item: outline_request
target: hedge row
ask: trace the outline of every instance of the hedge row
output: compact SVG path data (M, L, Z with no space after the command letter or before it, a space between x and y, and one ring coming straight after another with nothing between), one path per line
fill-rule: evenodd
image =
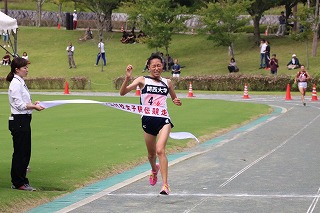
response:
M294 82L293 76L287 75L266 76L260 75L249 75L236 73L236 74L219 75L197 76L189 76L178 78L170 78L172 81L176 90L188 90L191 81L193 90L216 91L243 91L245 83L247 84L249 91L285 91L289 83L292 91L298 91L297 85ZM29 89L49 89L56 90L64 89L67 80L64 78L40 77L38 78L27 78L25 81ZM68 80L69 88L77 90L83 90L88 89L88 79L85 77L73 77ZM312 90L313 84L317 85L317 91L320 86L316 84L320 81L320 76L315 76L308 82L308 91ZM114 83L115 89L119 90L124 80L124 76L114 79ZM3 77L0 77L0 89L7 89L9 84Z
M176 78L170 78L172 81L176 90L188 90L191 81L193 90L218 91L244 91L244 85L247 84L249 91L286 91L287 85L290 84L292 91L298 91L297 85L294 84L294 80L293 76L285 75L268 76L258 75L232 74L225 75L221 75L199 76L192 76L182 77L178 79ZM119 77L114 80L115 88L120 89L122 83L125 77ZM312 90L313 84L317 84L319 80L319 77L316 77L309 81L308 90Z
M67 81L65 78L55 77L57 78L49 77L41 77L37 78L26 78L25 81L26 84L29 89L64 89L66 81ZM72 89L74 89L83 90L87 88L88 80L86 77L73 77L68 80L68 86ZM0 77L0 88L3 89L7 89L9 85L9 84L4 77Z

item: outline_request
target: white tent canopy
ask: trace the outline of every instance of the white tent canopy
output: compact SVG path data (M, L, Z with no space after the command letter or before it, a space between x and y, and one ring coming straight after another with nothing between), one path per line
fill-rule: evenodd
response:
M10 34L12 31L13 33L14 40L13 45L13 55L17 55L17 28L18 30L17 20L5 14L0 11L0 32L1 34L5 32L6 33ZM4 47L0 45L3 49L5 49Z
M17 20L8 16L0 11L0 32L5 32L10 31L8 32L13 31L15 34L16 32L17 27L18 29Z

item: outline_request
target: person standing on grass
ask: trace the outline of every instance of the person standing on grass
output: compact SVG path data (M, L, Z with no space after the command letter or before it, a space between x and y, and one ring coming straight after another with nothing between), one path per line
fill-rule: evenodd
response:
M284 11L282 11L281 14L278 19L279 20L279 24L278 29L276 35L277 36L284 36L286 31L286 18L284 14Z
M77 12L78 11L74 10L73 17L73 30L76 30L77 26Z
M35 191L36 189L29 185L29 181L26 175L31 155L31 128L32 110L42 111L44 108L38 105L39 101L32 103L31 96L27 87L24 80L28 73L28 61L22 58L18 57L14 58L11 64L11 70L5 79L10 83L8 93L11 112L9 119L9 129L11 133L13 142L13 147L14 151L12 157L11 175L12 189L24 190L29 191Z
M301 65L300 69L301 70L297 72L294 83L297 83L298 81L298 87L301 94L301 100L304 106L306 106L305 100L304 97L306 93L307 85L307 80L309 80L311 78L309 74L305 69L304 65Z
M152 54L148 60L148 68L150 72L150 76L141 76L137 78L130 84L128 84L132 76L133 67L129 64L126 69L126 73L124 81L120 89L120 95L123 96L135 89L138 85L141 89L141 94L140 101L142 105L149 105L167 108L167 104L166 102L168 93L169 93L174 104L178 106L182 105L181 100L177 97L171 80L160 77L163 71L162 57L157 54ZM148 157L152 170L149 179L150 185L154 186L157 182L157 176L159 169L161 174L163 184L159 194L169 195L170 188L168 182L168 161L165 149L170 132L173 125L170 120L170 118L157 117L151 116L142 116L142 127L144 131L144 137L148 153ZM159 159L159 164L156 163L157 155Z
M260 65L259 69L261 69L265 68L266 64L265 63L265 53L267 45L265 42L265 39L261 39L260 44Z
M178 60L179 59L175 59L174 61L174 65L172 67L172 77L176 78L180 78L181 71L181 67Z
M100 58L102 58L104 63L103 65L106 66L106 62L105 51L105 46L101 38L100 41L98 44L99 53L98 53L96 61L95 66L99 66L98 65Z
M72 65L75 69L76 67L74 59L74 47L70 41L69 44L66 49L68 57L69 69L73 68L72 67Z
M277 74L277 70L279 66L278 61L277 57L276 59L276 54L272 54L272 58L270 60L269 65L271 73L272 74L276 75Z
M271 52L270 47L270 43L267 39L265 42L266 43L265 56L265 63L266 67L265 68L266 70L270 70L270 62L269 64L270 60L270 50Z

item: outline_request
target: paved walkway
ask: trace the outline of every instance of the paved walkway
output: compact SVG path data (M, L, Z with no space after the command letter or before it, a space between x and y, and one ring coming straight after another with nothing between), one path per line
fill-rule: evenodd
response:
M170 155L169 177L172 193L168 196L158 195L161 185L152 186L148 184L149 165L145 164L123 173L91 185L44 205L37 207L29 212L73 212L78 213L97 212L140 212L177 212L186 213L191 212L230 213L267 212L282 213L299 212L320 212L318 202L320 195L320 174L319 159L320 147L319 143L320 109L320 103L316 101L307 101L307 106L303 107L298 96L289 101L285 101L284 97L274 96L250 96L250 99L243 99L238 95L197 95L197 98L219 99L263 103L270 105L274 108L274 112L226 134L208 141L186 152Z

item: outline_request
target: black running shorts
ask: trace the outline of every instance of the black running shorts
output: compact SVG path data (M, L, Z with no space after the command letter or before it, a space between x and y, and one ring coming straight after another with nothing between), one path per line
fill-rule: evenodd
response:
M156 117L148 116L143 116L142 119L142 127L145 132L152 135L157 136L159 132L163 127L164 125L169 124L170 124L172 129L174 126L171 122L169 118Z

